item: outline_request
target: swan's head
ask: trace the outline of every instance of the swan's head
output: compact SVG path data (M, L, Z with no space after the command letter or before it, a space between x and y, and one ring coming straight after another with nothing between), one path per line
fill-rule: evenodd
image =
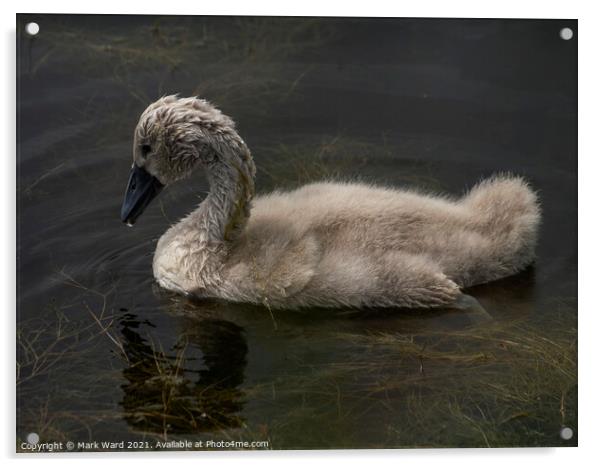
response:
M121 212L121 220L131 226L152 200L165 186L187 177L200 165L209 165L223 152L220 148L239 141L244 145L236 133L234 122L219 110L206 101L195 97L183 98L176 96L166 96L151 104L142 114L135 129L133 147L133 163Z

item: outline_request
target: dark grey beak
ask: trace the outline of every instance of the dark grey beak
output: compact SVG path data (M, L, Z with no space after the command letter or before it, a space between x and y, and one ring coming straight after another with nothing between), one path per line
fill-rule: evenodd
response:
M137 219L152 200L157 196L164 186L159 180L150 174L143 168L141 168L134 164L132 168L126 190L121 212L121 220L129 225L133 225Z

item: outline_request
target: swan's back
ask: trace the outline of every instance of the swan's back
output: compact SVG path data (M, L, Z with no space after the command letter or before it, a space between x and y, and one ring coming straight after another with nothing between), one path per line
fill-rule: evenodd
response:
M393 251L423 256L440 264L444 273L462 285L469 285L495 279L517 272L533 260L537 229L540 215L535 195L521 177L493 177L476 186L464 197L456 199L403 190L372 186L367 184L326 182L310 184L289 192L276 192L255 199L243 243L262 244L278 243L282 250L308 236L316 237L323 251L338 254L341 258L351 255Z
M301 232L310 230L331 231L343 226L349 227L353 225L358 228L363 224L381 228L389 228L406 231L428 219L432 221L450 222L467 218L468 211L463 207L447 199L409 191L375 186L359 183L321 182L307 185L289 192L276 192L256 198L253 205L249 228L253 229L274 222L279 224L283 222Z
M290 192L278 192L259 197L254 202L246 233L251 238L277 238L281 242L285 236L292 241L306 235L317 235L325 249L334 248L343 251L404 249L410 251L423 249L434 251L440 247L445 249L447 244L441 230L463 230L470 221L470 211L462 205L450 200L409 191L379 187L358 183L345 183L323 182L307 185Z

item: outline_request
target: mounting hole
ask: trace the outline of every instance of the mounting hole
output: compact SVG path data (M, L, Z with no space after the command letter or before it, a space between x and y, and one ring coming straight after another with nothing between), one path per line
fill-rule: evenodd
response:
M573 430L569 427L563 427L560 431L560 437L564 440L570 440L573 436Z
M564 40L568 40L572 39L573 35L573 32L571 28L565 27L560 30L560 37Z
M40 28L38 24L34 22L30 22L25 25L25 30L28 35L33 36L37 35L39 32Z

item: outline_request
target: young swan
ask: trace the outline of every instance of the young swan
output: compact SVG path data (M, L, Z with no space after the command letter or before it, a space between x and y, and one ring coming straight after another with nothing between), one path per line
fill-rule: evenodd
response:
M142 114L135 131L133 151L134 161L121 214L122 220L131 226L161 188L190 175L197 168L204 169L210 184L210 193L197 209L165 232L158 242L153 261L154 276L162 287L185 294L285 308L313 306L332 307L403 307L422 308L446 306L458 301L462 288L512 275L533 261L540 214L536 196L522 178L509 176L493 177L478 184L463 198L455 200L401 190L354 183L323 182L310 184L290 192L276 192L253 199L255 167L249 150L236 131L234 122L205 100L167 96L150 105Z

